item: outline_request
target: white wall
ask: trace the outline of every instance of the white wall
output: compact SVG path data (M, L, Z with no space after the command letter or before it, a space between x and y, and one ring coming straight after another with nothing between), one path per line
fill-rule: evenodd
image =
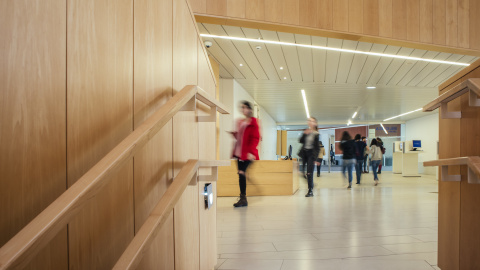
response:
M419 118L414 119L406 122L405 127L405 141L417 140L421 140L423 152L420 152L418 156L419 168L419 173L433 175L437 175L437 167L424 167L423 162L425 161L438 159L437 150L437 143L439 140L439 118L438 113L437 113Z
M220 117L220 160L230 159L234 142L233 137L226 132L234 130L234 123L236 118L243 118L243 116L238 109L240 101L245 100L249 101L253 105L256 103L254 99L236 80L230 79L220 79L220 100L227 108L231 114ZM261 131L262 140L259 146L259 154L261 160L276 160L276 137L277 128L276 121L265 111L263 107L258 106L258 115Z

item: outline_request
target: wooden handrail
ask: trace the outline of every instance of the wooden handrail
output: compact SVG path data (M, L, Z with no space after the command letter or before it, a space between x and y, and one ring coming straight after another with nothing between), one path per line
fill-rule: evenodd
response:
M470 92L470 106L480 106L480 78L473 78L464 81L446 92L435 99L423 107L423 112L429 112L434 110L442 106L442 118L460 118L460 112L447 112L447 108L446 104L451 101L468 92Z
M145 252L153 241L181 196L197 170L200 166L201 167L230 166L230 160L226 161L205 161L189 160L181 170L173 182L162 197L131 242L113 268L118 270L123 269L136 269L141 261Z
M95 196L102 187L106 185L112 176L129 160L180 110L193 98L199 97L200 101L208 105L212 104L221 109L221 113L228 113L222 104L216 101L204 91L193 85L186 86L171 98L170 100L138 127L86 173L11 239L0 249L0 270L12 268L21 268L27 265L30 260L76 215L89 200Z
M464 165L468 165L468 182L474 184L480 184L480 156L472 156L468 157L461 157L457 158L443 159L423 162L425 167L434 166L441 166L442 170L442 181L460 181L461 179L460 175L448 175L448 166Z

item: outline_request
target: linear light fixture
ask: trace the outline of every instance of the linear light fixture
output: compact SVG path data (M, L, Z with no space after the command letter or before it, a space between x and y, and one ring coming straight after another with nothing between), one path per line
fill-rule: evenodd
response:
M369 86L365 88L369 89L376 89L376 87L374 86Z
M200 36L204 37L208 37L222 39L232 40L261 43L270 44L274 44L288 46L293 46L309 48L317 49L334 51L351 53L369 55L376 56L393 58L402 59L407 59L417 61L422 61L435 63L455 65L464 66L468 66L471 64L465 63L455 62L438 60L432 59L427 59L416 57L404 56L388 54L380 53L369 52L346 49L336 48L321 46L300 44L287 42L274 41L258 39L245 38L226 36L222 36L207 34L201 34Z
M357 111L353 114L352 118L353 120L356 116L357 114Z
M350 126L352 124L351 120L348 120L347 125L348 126Z
M303 99L306 112L307 118L311 118L310 117L308 106L306 97L305 92L303 89L301 91Z
M385 128L381 122L380 124L386 134L388 134L387 130Z
M415 112L423 110L421 109L423 108L419 108L419 109L405 113L389 118L384 120L384 121L388 121L402 116L410 114Z

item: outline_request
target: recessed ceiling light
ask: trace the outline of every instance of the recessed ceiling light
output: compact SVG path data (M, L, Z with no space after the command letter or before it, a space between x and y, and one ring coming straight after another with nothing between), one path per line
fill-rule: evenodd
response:
M283 70L283 67L278 68L281 70Z
M306 112L307 118L311 118L310 117L307 101L305 91L302 89L301 91L303 99Z
M402 116L410 114L415 112L420 111L423 109L421 108L419 109L405 113L389 118L384 120L384 121L388 121Z
M267 44L275 44L287 46L293 46L309 48L317 49L334 51L350 53L369 55L376 56L393 58L410 60L417 61L431 62L435 63L455 65L464 66L468 66L471 64L466 63L446 61L439 60L433 59L428 59L416 57L406 56L391 54L378 53L362 51L351 50L349 49L335 48L323 46L308 45L286 42L275 41L265 40L259 41ZM245 38L226 36L222 36L207 34L202 34L199 36L205 37L209 37L221 39L234 40L252 42L256 43L260 40L255 39Z
M244 64L239 64L240 67L244 66L242 65Z
M288 78L286 77L282 78L285 80Z
M381 122L380 124L386 134L388 134L387 130L385 128Z
M367 89L376 89L376 87L374 86L368 86Z

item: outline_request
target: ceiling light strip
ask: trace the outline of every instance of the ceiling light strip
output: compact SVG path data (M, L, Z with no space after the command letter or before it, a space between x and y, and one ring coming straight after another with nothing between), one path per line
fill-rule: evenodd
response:
M385 128L381 122L380 124L386 134L388 134L387 130Z
M288 46L292 46L309 48L325 50L343 52L351 53L368 55L393 58L404 59L418 61L430 62L434 63L455 65L464 66L468 66L471 64L465 63L455 62L438 60L432 59L427 59L416 57L395 55L389 54L369 52L352 50L346 49L336 48L321 46L309 45L293 43L287 42L273 41L258 39L243 38L226 36L222 36L207 34L201 34L200 36L204 37L208 37L222 39L243 41L260 43L281 45Z
M305 92L303 89L301 91L302 95L305 108L306 112L307 118L311 118L310 117L308 106L306 97Z
M356 116L358 114L356 113L358 112L355 112L352 117L353 120Z
M402 116L410 114L415 112L420 111L423 109L421 108L419 109L405 113L389 118L384 120L384 121L388 121Z

